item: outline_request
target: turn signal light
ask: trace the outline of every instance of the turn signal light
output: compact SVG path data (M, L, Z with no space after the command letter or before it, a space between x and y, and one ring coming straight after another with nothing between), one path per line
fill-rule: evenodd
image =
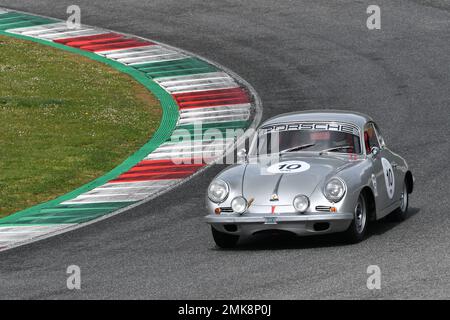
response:
M336 212L337 211L336 207L330 207L330 212Z
M214 212L215 212L215 214L219 215L221 212L221 208L217 207L219 208L216 208Z

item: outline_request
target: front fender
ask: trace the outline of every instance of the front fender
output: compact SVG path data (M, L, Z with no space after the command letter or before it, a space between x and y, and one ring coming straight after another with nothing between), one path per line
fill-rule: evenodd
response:
M346 185L346 193L343 199L333 206L336 206L339 212L354 212L358 198L364 188L369 187L374 196L376 192L376 180L372 178L372 173L370 159L366 158L361 160L356 160L352 165L345 168L332 175L327 176L316 191L321 193L323 198L325 198L322 191L325 183L333 177L337 177L343 180Z

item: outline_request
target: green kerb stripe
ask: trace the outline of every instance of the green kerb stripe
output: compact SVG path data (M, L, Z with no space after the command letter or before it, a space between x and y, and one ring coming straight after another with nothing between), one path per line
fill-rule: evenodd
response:
M58 21L54 20L22 14L7 13L0 16L0 30L4 30L17 28L30 27L40 25L55 23Z
M23 216L16 216L16 218L6 222L0 220L0 226L40 225L53 224L80 223L88 221L99 217L130 205L135 202L116 202L112 203L98 203L82 204L78 205L74 204L68 205L60 205L50 208L45 208Z
M134 65L133 67L141 71L146 73L146 75L152 78L157 78L173 76L178 76L214 72L218 71L217 68L196 58L187 58L183 59L169 61L150 63L139 65Z

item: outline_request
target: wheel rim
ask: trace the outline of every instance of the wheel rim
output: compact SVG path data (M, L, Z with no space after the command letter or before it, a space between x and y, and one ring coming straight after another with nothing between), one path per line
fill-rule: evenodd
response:
M359 234L363 232L365 228L367 215L365 202L363 197L360 195L358 199L358 202L355 209L355 222L356 230Z
M403 188L403 190L401 194L401 199L400 208L402 212L406 212L406 211L408 204L408 195L406 185L406 183Z

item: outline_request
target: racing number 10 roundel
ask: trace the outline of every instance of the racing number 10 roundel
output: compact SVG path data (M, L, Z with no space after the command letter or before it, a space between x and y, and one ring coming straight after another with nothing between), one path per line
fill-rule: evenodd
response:
M270 173L297 173L309 170L310 166L309 164L303 161L284 161L272 165L266 170Z
M390 163L387 159L383 158L381 160L383 168L384 176L384 181L385 179L387 193L389 198L392 199L394 195L395 185L395 179L392 167Z

